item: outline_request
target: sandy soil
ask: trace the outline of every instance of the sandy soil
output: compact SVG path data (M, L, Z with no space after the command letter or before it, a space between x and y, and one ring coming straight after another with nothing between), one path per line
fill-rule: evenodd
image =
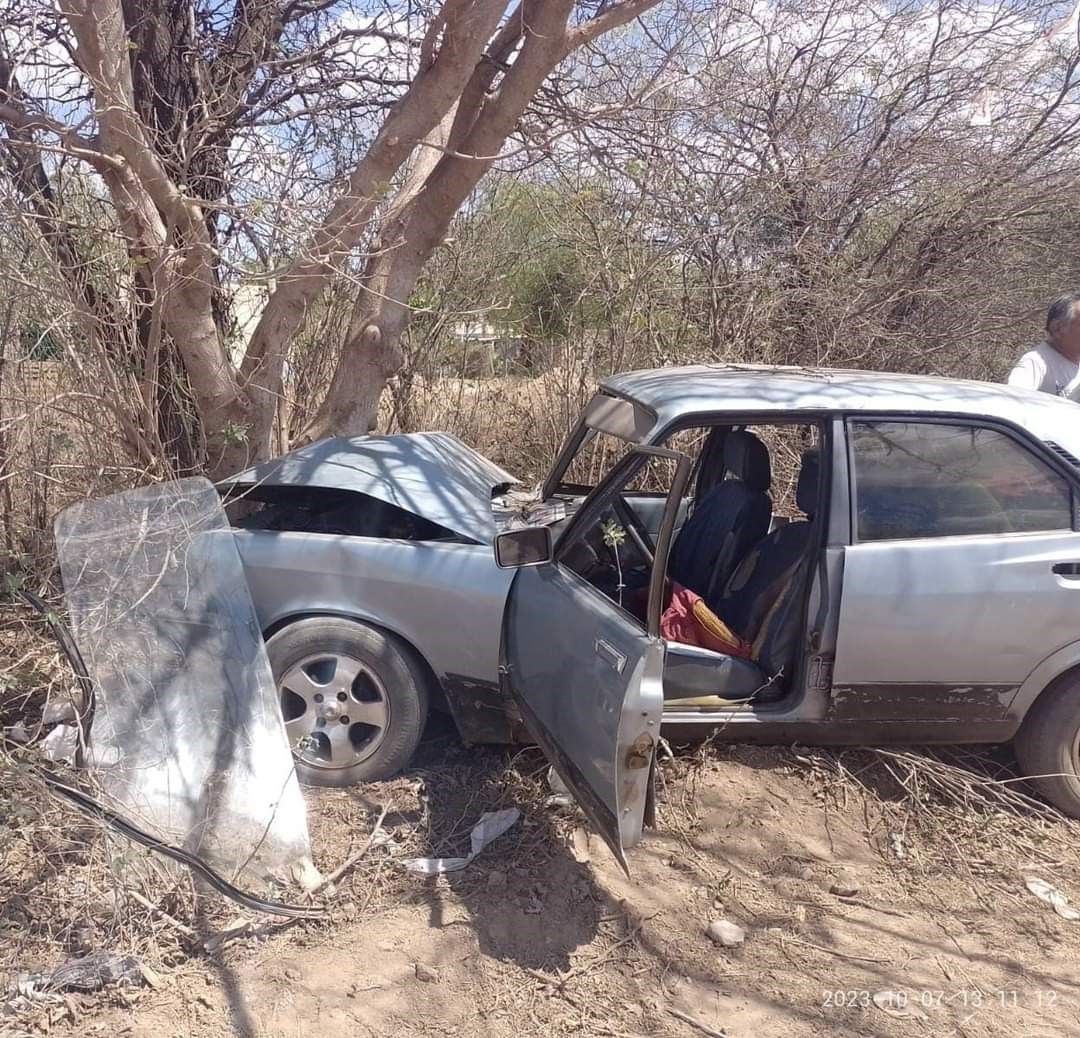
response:
M1024 890L1023 875L1043 874L1080 900L1080 879L1072 862L1017 859L1012 840L998 848L961 843L943 827L917 824L897 833L897 815L873 788L835 779L790 751L722 748L682 758L666 767L660 828L632 853L629 879L573 811L543 806L542 763L536 755L464 750L439 739L426 766L390 784L309 794L320 866L329 869L363 843L381 805L391 834L431 833L430 853L460 852L480 811L517 803L524 819L461 874L433 879L406 874L385 848L371 851L332 898L332 922L279 928L232 942L215 958L190 958L161 971L159 987L70 1000L32 1023L55 1034L157 1036L581 1035L732 1036L1080 1036L1080 923L1061 918ZM746 930L743 946L722 949L705 935L706 924L721 917Z

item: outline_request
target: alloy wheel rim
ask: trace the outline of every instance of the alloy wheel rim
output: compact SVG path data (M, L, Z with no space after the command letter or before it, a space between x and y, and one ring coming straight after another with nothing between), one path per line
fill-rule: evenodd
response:
M390 706L385 687L374 671L358 659L345 653L323 652L305 657L292 666L279 680L279 691L287 736L294 755L301 763L324 770L337 770L354 766L370 758L383 742L390 720Z

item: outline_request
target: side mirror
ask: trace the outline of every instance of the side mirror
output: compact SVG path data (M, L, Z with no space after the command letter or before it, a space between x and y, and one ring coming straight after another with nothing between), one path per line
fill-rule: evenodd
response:
M497 535L494 546L496 564L501 568L515 568L540 565L550 561L553 555L551 533L549 527L529 527L510 531Z

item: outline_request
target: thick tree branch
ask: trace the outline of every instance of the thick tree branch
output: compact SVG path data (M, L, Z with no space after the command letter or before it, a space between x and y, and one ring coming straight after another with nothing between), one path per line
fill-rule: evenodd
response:
M624 0L624 2L615 4L589 20L567 32L564 52L564 56L596 39L600 36L627 23L643 14L658 3L658 0Z
M504 9L506 0L448 0L440 46L431 66L418 74L407 93L388 115L373 144L350 176L345 190L289 268L278 278L278 287L268 301L249 344L242 365L242 379L276 397L285 345L302 321L307 307L329 282L331 276L359 238L391 180L416 147L447 115L471 74Z

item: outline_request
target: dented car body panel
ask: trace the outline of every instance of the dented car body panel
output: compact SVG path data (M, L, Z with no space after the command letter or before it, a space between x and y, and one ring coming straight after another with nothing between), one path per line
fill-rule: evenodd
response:
M260 494L286 487L315 488L347 492L373 498L416 515L476 543L490 543L497 531L491 505L493 493L506 491L518 480L449 433L432 432L412 434L324 439L248 469L224 481L223 486L257 501Z

